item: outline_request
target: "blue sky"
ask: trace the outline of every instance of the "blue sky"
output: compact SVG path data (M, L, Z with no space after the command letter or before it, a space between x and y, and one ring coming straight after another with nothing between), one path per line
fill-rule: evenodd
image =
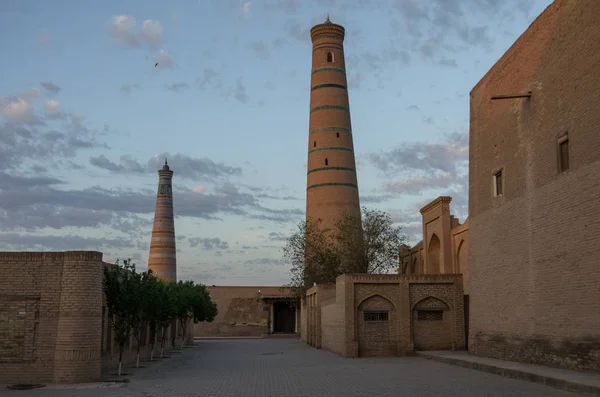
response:
M366 207L388 211L413 243L420 239L420 207L440 195L453 196L452 210L463 222L467 213L469 91L546 6L550 0L293 0L241 1L219 0L182 1L132 0L126 2L65 0L58 2L4 0L0 2L0 147L0 250L100 250L107 261L130 257L144 270L147 262L159 168L166 155L173 170L179 278L220 285L280 285L289 282L289 269L283 264L281 250L285 238L304 217L311 53L309 30L329 13L333 22L346 27L345 52L361 202Z

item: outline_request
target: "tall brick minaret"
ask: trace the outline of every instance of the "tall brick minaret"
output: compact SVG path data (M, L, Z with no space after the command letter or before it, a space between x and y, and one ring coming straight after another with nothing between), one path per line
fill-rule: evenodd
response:
M360 214L360 207L348 96L343 44L345 29L341 25L333 24L328 17L325 23L314 26L310 32L313 45L312 61L307 182L307 200L306 215L314 220L321 218L323 227L333 229L343 213Z
M177 281L176 268L176 248L174 224L173 204L172 195L172 180L173 172L169 167L166 160L164 166L158 171L159 177L159 181L154 222L152 234L148 264L148 269L152 270L159 278L166 280Z

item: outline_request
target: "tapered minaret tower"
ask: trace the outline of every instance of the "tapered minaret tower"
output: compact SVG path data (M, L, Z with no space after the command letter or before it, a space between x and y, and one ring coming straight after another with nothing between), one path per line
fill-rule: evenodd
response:
M149 254L148 269L152 270L159 278L166 280L176 281L176 249L172 192L172 180L173 172L169 167L166 160L164 166L158 171L159 177L158 191L157 195L155 215Z
M333 229L337 221L346 213L360 215L360 207L348 96L343 43L345 32L344 27L332 23L328 16L325 23L314 26L311 30L311 39L313 44L312 61L307 182L307 203L306 216L314 220L321 219L323 227Z

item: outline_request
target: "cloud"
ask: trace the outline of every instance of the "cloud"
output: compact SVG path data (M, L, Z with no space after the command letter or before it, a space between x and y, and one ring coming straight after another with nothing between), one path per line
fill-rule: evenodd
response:
M40 120L35 114L33 109L29 102L21 98L15 98L8 101L8 103L4 104L2 108L2 114L12 121L14 122L33 125L38 124L43 124Z
M386 186L386 190L396 193L403 194L409 194L413 195L418 194L425 190L445 188L449 187L454 181L454 177L450 172L446 172L439 175L434 175L420 176L406 180L388 183Z
M217 89L222 87L223 83L221 78L220 73L213 69L209 68L205 68L203 71L203 76L196 79L196 83L199 89L204 91L208 88L213 88Z
M61 111L59 110L60 102L56 100L47 100L45 103L45 108L46 116L49 118L53 119L62 118L63 116Z
M247 103L249 100L249 96L248 96L246 87L243 83L242 79L241 77L237 79L235 88L233 92L235 99L242 103Z
M40 91L37 87L22 93L15 97L6 97L0 104L1 113L4 117L0 122L0 170L15 170L25 163L30 167L41 166L40 162L44 162L43 167L64 165L82 149L99 148L107 148L106 144L100 142L98 138L106 131L108 127L101 131L88 128L83 122L84 117L61 110L59 102L53 99L41 103L43 111L36 110L38 106L37 101Z
M250 1L245 1L238 10L238 18L243 21L247 20L250 18L251 14L251 8L252 2Z
M112 172L127 174L152 174L162 167L165 159L168 159L171 169L175 172L176 178L186 178L196 180L215 180L233 176L242 176L242 168L219 163L207 158L196 158L180 153L172 154L166 153L162 153L153 156L144 164L136 160L130 155L122 155L118 163L112 161L104 155L95 156L90 158L90 164L96 167L105 169Z
M141 41L146 43L150 48L158 48L162 42L163 28L159 22L151 20L147 20L143 22L139 32L139 37Z
M119 15L111 17L107 24L107 28L110 35L120 44L126 47L135 48L145 45L151 49L155 49L159 47L162 42L163 34L163 27L159 22L151 20L144 21L139 28L134 17L127 15Z
M405 171L415 170L429 172L449 172L456 174L458 167L468 161L468 133L454 133L446 136L444 141L440 143L428 143L424 142L408 143L386 152L376 153L372 153L367 156L370 162L377 168L389 175Z
M289 36L297 40L302 41L310 41L310 28L302 24L295 22L291 22L286 25L287 27L287 32Z
M176 82L178 83L174 83L167 86L167 90L178 93L180 93L190 88L189 84L184 82Z
M255 41L257 42L252 42L250 46L251 48L259 58L264 60L268 58L269 56L269 48L267 44L263 41Z
M155 64L157 64L155 68L159 71L167 70L169 69L173 69L175 65L173 60L171 56L166 52L162 49L161 50L154 54L154 60Z
M288 236L280 232L271 232L270 234L269 232L268 239L271 241L286 241L288 240Z
M356 88L356 89L360 88L360 85L363 78L362 79L362 74L357 72L352 72L349 77L348 80L348 86L351 88Z
M61 93L59 92L63 90L61 88L50 82L41 82L40 85L48 92L52 94L56 94Z
M458 65L455 59L442 58L438 63L443 66L452 67L458 67Z
M123 85L120 87L120 91L126 95L128 95L132 93L133 91L138 90L140 89L140 85L136 84L131 85L129 84L125 84L127 85Z
M246 265L257 266L255 265L271 267L275 265L282 265L286 263L284 259L278 258L257 258L253 259L249 259L244 261L244 265Z
M7 249L29 250L34 249L43 250L47 249L64 251L69 250L85 250L96 249L101 251L105 248L116 248L120 249L137 247L131 239L115 238L93 238L74 235L58 236L9 233L0 233L0 247Z
M188 241L190 247L195 247L200 246L205 250L214 250L216 249L221 250L225 250L229 249L229 245L227 242L223 241L219 238L200 238L196 237L194 238L189 238Z

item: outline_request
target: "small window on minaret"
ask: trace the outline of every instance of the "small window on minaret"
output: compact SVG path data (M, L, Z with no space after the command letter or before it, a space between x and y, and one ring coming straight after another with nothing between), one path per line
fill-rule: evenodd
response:
M339 138L339 133L340 132L336 133L337 138Z
M334 57L332 52L328 52L327 55L327 63L333 63L334 61Z
M316 141L314 141L314 145L312 146L316 147Z
M328 160L326 157L325 161L325 165L328 166Z

